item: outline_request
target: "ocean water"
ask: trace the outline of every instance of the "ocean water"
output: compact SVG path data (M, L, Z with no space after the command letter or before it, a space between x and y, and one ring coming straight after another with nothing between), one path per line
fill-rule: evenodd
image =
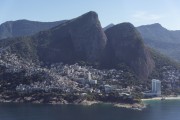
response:
M180 101L178 100L167 100L163 101L148 101L145 103L149 104L147 108L141 111L132 110L128 109L122 108L113 107L112 105L107 105L101 104L89 106L73 105L59 105L37 104L25 104L19 103L21 104L11 103L0 103L0 120L180 120Z

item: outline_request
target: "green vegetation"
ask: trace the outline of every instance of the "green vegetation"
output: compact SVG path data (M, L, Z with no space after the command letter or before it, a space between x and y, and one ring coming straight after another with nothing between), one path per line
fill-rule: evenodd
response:
M166 56L150 48L149 49L150 51L153 59L155 62L155 67L152 73L149 77L150 79L155 78L159 79L163 79L163 74L162 76L163 71L163 67L166 66L171 66L175 68L176 69L180 69L180 65L179 63L174 61Z

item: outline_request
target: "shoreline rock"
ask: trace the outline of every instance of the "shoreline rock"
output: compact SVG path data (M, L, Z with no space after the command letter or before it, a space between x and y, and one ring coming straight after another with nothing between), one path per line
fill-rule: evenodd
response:
M131 104L127 104L117 103L119 104L114 104L115 108L116 107L124 108L136 110L140 110L140 111L146 108L146 105L143 103L137 103Z
M2 100L1 98L0 103L23 103L27 104L25 103L39 104L45 104L60 105L67 105L69 104L76 105L91 106L97 104L107 104L111 105L115 107L124 108L137 110L141 110L147 107L146 106L146 105L142 103L136 103L132 104L124 103L114 103L106 102L96 101L92 101L84 100L78 103L77 102L71 103L66 102L68 101L52 101L45 103L42 101L44 100L37 100L29 102L26 102L22 100L17 100L17 99L13 101L14 100Z
M99 101L94 101L82 100L84 101L80 102L80 105L91 106L92 105L102 103Z

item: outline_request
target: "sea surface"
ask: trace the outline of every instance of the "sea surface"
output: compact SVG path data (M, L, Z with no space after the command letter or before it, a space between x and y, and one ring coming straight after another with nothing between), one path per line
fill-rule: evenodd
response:
M54 105L42 104L38 104L8 103L0 103L0 120L180 120L180 100L167 100L163 101L146 101L147 104L149 104L146 109L140 111L122 108L113 107L112 105L101 104L89 106L73 105Z

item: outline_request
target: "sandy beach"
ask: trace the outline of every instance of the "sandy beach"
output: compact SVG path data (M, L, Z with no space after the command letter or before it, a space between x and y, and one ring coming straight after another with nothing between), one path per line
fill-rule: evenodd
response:
M166 99L164 100L180 100L180 96L175 97L169 96L165 97L162 97ZM142 99L140 100L144 101L157 100L161 100L163 98L161 97L153 97L155 98Z

